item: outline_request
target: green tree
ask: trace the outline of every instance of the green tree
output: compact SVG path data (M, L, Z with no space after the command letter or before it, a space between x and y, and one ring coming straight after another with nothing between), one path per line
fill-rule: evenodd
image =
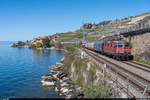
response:
M42 43L38 42L36 44L37 49L38 48L43 47Z
M50 45L50 41L47 37L47 39L43 39L42 41L43 43L43 47L48 47L49 49Z

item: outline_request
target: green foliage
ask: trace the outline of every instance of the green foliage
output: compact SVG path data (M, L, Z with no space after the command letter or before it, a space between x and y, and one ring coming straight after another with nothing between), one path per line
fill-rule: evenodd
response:
M68 52L73 53L75 54L76 48L71 45L67 44L69 45L67 45L64 47Z
M47 39L43 39L42 41L43 43L43 47L47 47L46 48L48 47L49 49L50 45L50 41L47 37Z
M75 71L78 76L78 80L77 78L76 82L79 86L83 87L84 80L83 76L83 72L86 72L88 59L87 58L83 59L82 59L79 57L75 57L74 61L73 62L74 68L75 66Z
M38 42L36 44L37 49L38 48L39 48L43 46L42 43Z
M88 81L92 83L93 83L93 81L97 78L96 73L96 67L95 66L91 66L93 67L89 70L88 74L89 80Z
M60 35L61 36L57 38L57 40L66 41L73 41L74 39L78 39L82 38L82 35L80 31L78 30L79 31L71 32L67 32Z
M12 45L12 47L20 47L25 46L25 43L21 41L16 42L18 43Z
M134 58L133 60L140 63L145 64L146 64L150 65L150 62L142 60L138 58Z
M68 51L65 53L65 59L63 63L65 64L65 68L64 69L65 73L69 73L70 71L71 65L74 59L76 54L75 55L75 51L76 49L71 45L67 45L63 47Z
M20 41L18 41L17 44L19 46L24 46L26 44L24 42Z
M112 94L111 88L104 84L104 82L100 82L102 83L99 85L90 85L86 88L85 95L84 97L87 98L109 98Z

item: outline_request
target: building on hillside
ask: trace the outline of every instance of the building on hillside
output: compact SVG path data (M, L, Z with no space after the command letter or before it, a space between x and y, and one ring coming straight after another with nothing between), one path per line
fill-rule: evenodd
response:
M44 39L48 39L48 37L46 36L43 36L41 37L38 38L42 40Z
M39 42L43 44L42 40L44 39L48 39L48 37L46 36L41 36L43 37L33 38L34 39L30 42L35 45L38 41Z

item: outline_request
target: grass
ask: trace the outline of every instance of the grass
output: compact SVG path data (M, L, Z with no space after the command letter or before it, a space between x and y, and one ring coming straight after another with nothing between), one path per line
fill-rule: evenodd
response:
M100 84L99 85L95 85L91 84L87 87L85 91L85 95L84 98L108 98L112 95L112 91L110 87L104 84L104 83L103 81L102 83L103 79Z
M80 31L75 31L77 32L68 32L61 34L59 38L58 38L55 40L65 41L63 42L67 41L71 41L75 39L79 39L82 38L82 35Z
M140 63L150 65L150 62L142 60L138 58L134 58L133 60Z

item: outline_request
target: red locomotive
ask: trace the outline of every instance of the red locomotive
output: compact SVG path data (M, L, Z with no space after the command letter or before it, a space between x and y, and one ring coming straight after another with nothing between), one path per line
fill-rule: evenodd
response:
M113 38L112 36L110 40L110 36L109 38L105 38L101 40L99 40L93 43L88 43L84 45L85 47L86 48L100 53L115 59L123 61L124 60L131 60L133 59L133 55L131 55L131 48L128 42L124 40L121 40L121 38L115 38L117 37Z

